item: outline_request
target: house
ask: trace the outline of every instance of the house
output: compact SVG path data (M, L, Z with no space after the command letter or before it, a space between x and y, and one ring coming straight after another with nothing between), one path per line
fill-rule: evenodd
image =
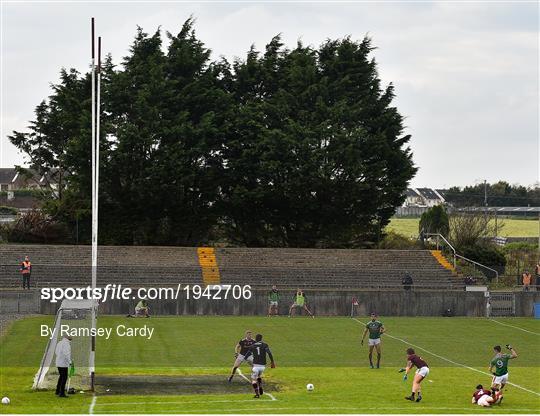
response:
M419 206L423 205L423 202L422 197L419 192L418 192L413 188L408 188L406 191L406 198L403 204L403 206Z
M13 190L13 180L16 176L16 172L15 168L0 168L0 191L9 191Z
M445 200L440 193L438 193L435 189L427 188L417 188L417 190L422 196L424 203L425 206L431 207L445 203Z
M403 204L404 207L431 207L445 203L445 199L437 190L429 188L408 188L406 191L406 196L405 200Z
M30 191L43 189L47 188L56 189L56 184L54 180L50 180L52 175L48 176L40 175L29 169L21 171L14 167L12 168L0 168L0 206L12 207L22 211L34 208L39 205L39 201Z
M45 188L49 186L55 189L56 184L52 178L54 174L41 175L29 169L25 169L23 172L19 172L15 167L11 168L0 168L0 191L36 190Z

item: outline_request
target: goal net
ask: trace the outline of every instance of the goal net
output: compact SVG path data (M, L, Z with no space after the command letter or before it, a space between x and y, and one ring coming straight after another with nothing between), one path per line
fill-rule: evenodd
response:
M63 300L56 316L53 334L46 347L39 369L34 378L33 389L55 389L59 374L55 364L55 352L58 341L67 333L62 331L68 331L67 335L72 336L71 347L72 358L75 371L70 370L69 387L78 390L91 390L92 386L92 377L94 370L94 355L92 347L92 329L95 325L95 320L97 309L97 303L93 300Z

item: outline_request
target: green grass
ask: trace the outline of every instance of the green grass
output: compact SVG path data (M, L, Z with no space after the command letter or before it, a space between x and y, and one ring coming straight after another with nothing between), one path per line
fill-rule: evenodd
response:
M538 220L514 219L501 219L497 221L499 225L504 224L499 233L500 236L505 237L538 237L539 229ZM419 218L392 218L389 225L387 226L387 230L391 230L408 237L418 237L418 230Z
M382 368L378 370L367 369L367 346L360 347L359 341L363 328L359 322L346 318L289 319L282 317L269 319L258 317L172 317L132 320L116 316L103 316L98 319L99 327L114 327L119 324L135 327L149 325L155 328L153 339L113 337L109 340L97 339L97 374L185 375L206 374L223 374L224 383L233 360L233 347L247 328L263 333L276 359L277 368L265 371L265 378L279 385L274 401L267 396L259 400L252 399L251 388L246 382L245 394L135 395L97 395L93 413L486 413L485 409L470 404L470 397L475 384L489 385L490 377L475 370L486 372L494 344L513 343L520 356L510 364L510 381L521 387L508 385L503 404L489 409L489 413L540 413L540 321L522 318L498 320L517 328L505 326L480 318L382 318L388 332L384 338ZM39 333L39 324L52 324L52 317L33 317L15 322L0 342L0 395L10 397L13 403L0 409L13 413L88 413L92 402L91 393L78 394L64 400L56 398L52 392L32 392L31 385L46 343ZM431 369L430 375L423 383L424 400L418 404L405 401L404 396L410 392L411 381L404 382L397 370L404 366L405 356L404 351L411 344L427 361ZM315 392L307 392L304 386L311 381L315 386ZM243 373L248 374L248 367L242 367Z

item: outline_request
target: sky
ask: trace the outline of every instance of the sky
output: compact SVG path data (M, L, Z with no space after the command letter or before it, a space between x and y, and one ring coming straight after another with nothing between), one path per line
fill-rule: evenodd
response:
M528 186L538 182L540 177L539 112L539 7L537 2L411 1L246 2L70 1L42 2L1 0L1 97L0 168L26 164L25 159L6 138L13 130L24 131L34 116L34 108L51 93L51 83L58 82L61 67L87 71L90 63L90 17L96 17L96 31L102 38L104 54L111 53L114 62L119 64L128 51L139 25L149 34L159 29L176 34L189 16L195 16L197 36L213 51L212 59L244 57L253 43L259 51L277 34L281 33L285 44L292 48L300 38L304 44L317 46L326 40L350 36L357 40L369 35L377 49L373 52L383 84L394 83L396 96L394 103L405 118L406 134L413 135L409 143L418 172L410 184L414 187L438 187L461 186L501 180Z

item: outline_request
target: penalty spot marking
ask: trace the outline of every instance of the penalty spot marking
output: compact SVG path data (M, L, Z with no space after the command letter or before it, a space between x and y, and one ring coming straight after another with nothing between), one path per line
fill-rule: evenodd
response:
M386 332L384 332L385 335L391 338L416 348L436 357L440 359L461 367L466 368L472 371L480 373L492 377L492 374L474 368L454 361L442 356L428 350L424 348L406 341L404 339L397 337L391 335ZM507 384L528 392L535 395L540 396L540 393L533 391L519 385L509 382ZM352 319L362 324L365 324L358 319L354 318Z
M539 333L532 331L516 326L504 323L490 318L489 321L508 327L509 327L529 333L535 335L540 336L540 333Z
M240 368L238 368L237 371L238 374L249 383L251 384L250 380L241 372ZM277 401L277 399L271 394L266 392L262 393L270 397L271 401Z

